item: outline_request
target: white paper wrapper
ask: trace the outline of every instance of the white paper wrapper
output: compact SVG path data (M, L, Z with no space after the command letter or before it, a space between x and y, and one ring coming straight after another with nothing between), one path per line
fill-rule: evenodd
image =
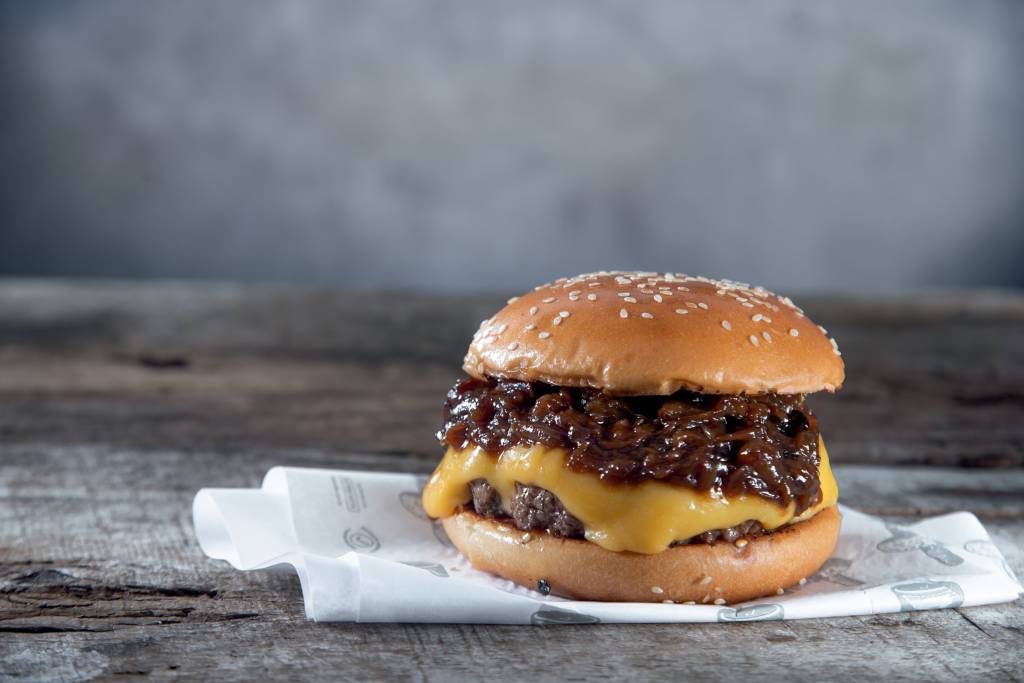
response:
M320 621L548 624L577 623L723 622L827 617L980 605L1015 600L1023 589L975 516L963 511L900 527L844 507L839 545L820 572L784 594L732 606L583 602L545 596L473 569L453 548L439 524L430 522L422 510L419 493L426 478L400 474L275 467L268 472L260 489L202 489L192 504L196 533L204 553L244 571L290 564L300 577L307 617Z

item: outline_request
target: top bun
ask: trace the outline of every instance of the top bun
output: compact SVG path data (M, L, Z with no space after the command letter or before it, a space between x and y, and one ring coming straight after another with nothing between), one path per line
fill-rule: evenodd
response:
M561 279L509 300L508 305L488 320L483 321L469 348L463 367L469 375L544 382L562 386L592 387L617 395L668 395L682 388L705 393L809 393L821 390L835 391L844 381L844 366L836 343L789 299L743 283L668 273L624 272L599 272Z

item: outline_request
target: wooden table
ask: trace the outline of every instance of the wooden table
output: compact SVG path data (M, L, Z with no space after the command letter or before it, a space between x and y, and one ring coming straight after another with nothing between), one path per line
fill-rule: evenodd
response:
M540 627L318 624L305 621L297 579L286 572L238 572L201 554L192 531L189 502L202 486L252 487L272 464L428 472L440 452L433 439L442 396L457 374L462 353L478 321L499 307L504 296L446 296L276 287L13 280L0 283L0 679L167 677L175 675L236 680L390 678L439 681L455 678L565 679L740 678L753 672L787 680L1024 678L1024 604L822 620L716 625ZM840 339L848 366L848 384L838 396L814 398L846 504L903 521L968 508L979 515L1019 575L1024 566L1024 294L980 292L882 300L850 297L800 298L810 314Z

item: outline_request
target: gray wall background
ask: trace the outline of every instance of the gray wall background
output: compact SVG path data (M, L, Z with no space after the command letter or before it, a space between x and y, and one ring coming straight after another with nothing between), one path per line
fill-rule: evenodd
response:
M877 291L932 286L1024 286L1024 4L1016 0L821 0L793 2L527 0L513 3L466 0L398 2L88 0L80 2L0 2L0 275L63 275L284 280L447 289L519 289L561 274L611 267L678 270L743 279L786 290L818 288Z

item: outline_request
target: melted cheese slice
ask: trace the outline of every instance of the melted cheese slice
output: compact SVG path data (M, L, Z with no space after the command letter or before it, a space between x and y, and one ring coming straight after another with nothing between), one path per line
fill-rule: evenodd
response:
M484 478L501 494L503 508L508 514L516 482L544 488L557 496L568 511L583 523L586 539L612 551L628 551L651 554L663 551L675 540L690 538L705 531L731 527L753 518L769 530L809 518L820 510L836 503L838 491L823 443L819 439L821 502L798 516L794 515L795 504L783 506L757 496L728 497L716 492L701 492L685 487L651 480L637 484L610 484L589 473L575 472L565 467L566 450L539 446L511 448L495 456L476 446L460 450L450 448L423 490L424 511L434 519L449 516L471 501L469 482Z

